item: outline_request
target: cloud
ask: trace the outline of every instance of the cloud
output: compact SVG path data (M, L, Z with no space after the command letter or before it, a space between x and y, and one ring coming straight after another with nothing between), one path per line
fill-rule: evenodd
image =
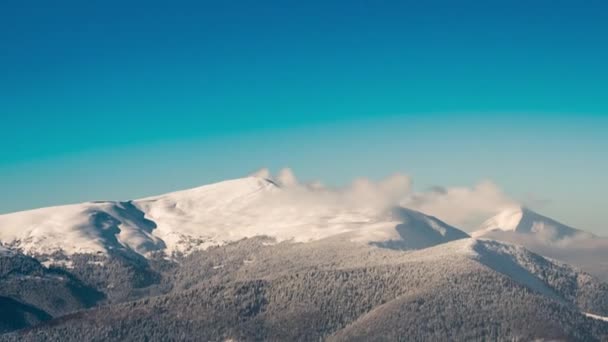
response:
M291 168L284 168L274 176L266 169L262 169L254 174L272 180L287 191L283 191L281 201L293 202L294 205L307 205L312 207L329 206L340 206L345 209L354 208L381 211L398 205L413 209L439 218L449 224L467 230L475 229L484 220L509 206L518 205L515 201L509 198L497 185L490 181L483 181L472 187L453 187L435 186L426 191L414 192L412 188L412 180L408 175L401 173L395 173L381 180L373 180L366 178L357 178L346 186L334 188L325 186L320 181L316 181L304 183L299 181Z
M298 180L293 172L290 168L284 168L279 171L279 172L276 178L276 183L280 185L285 187L289 187L298 186L299 184Z
M449 223L460 227L466 230L476 229L481 222L486 219L504 209L512 206L519 205L516 201L507 196L495 183L487 180L480 182L472 187L451 187L435 186L427 191L414 193L401 201L402 205L437 217Z
M355 209L372 209L379 211L395 206L406 196L410 193L411 185L411 180L407 175L396 173L379 181L375 181L365 178L359 178L344 187L328 187L319 181L303 183L298 180L292 169L288 168L283 168L274 176L265 168L251 175L270 179L283 189L273 200L278 200L300 206L317 207L325 206L336 207L346 210Z
M267 179L271 179L272 177L269 169L267 168L262 168L254 172L249 175L251 177L257 177Z
M359 206L388 207L398 205L401 200L410 193L411 187L411 180L409 176L400 173L396 173L379 181L375 181L365 178L359 178L355 180L348 186L341 191L345 201L349 201Z
M383 211L398 205L423 212L436 217L453 226L469 231L477 229L480 223L506 208L521 204L506 195L498 185L488 180L482 181L471 187L461 186L434 186L424 191L413 191L412 180L407 174L396 173L378 181L360 177L343 187L328 187L319 181L300 182L291 168L281 169L275 177L265 167L252 175L272 180L284 190L269 198L267 203L269 212L278 207L292 209L305 216L312 212L314 216L326 216L329 221L337 215L358 218L357 213L366 212L360 219L367 219L370 213L381 215ZM495 239L513 242L524 246L537 253L583 267L587 271L608 281L608 238L593 237L589 234L582 234L550 243L551 236L496 232Z

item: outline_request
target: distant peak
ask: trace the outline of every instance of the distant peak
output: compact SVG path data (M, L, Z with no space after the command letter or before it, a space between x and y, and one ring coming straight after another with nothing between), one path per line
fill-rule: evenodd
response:
M482 224L482 229L489 229L498 228L502 230L515 230L517 226L520 222L523 217L525 211L524 207L520 206L514 206L502 210L494 216L487 220Z
M515 206L503 210L483 223L478 231L471 234L475 237L480 237L495 232L510 232L528 234L541 234L545 238L552 240L560 239L582 233L590 234L568 226L557 221L537 213L525 206Z

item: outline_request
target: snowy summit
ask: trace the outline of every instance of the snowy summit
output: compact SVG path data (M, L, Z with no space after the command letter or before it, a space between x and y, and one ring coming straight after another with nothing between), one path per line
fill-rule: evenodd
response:
M322 189L312 189L296 186L280 186L267 178L251 176L133 201L91 202L25 211L0 216L0 241L12 248L20 249L29 254L40 255L61 252L68 255L76 253L108 253L119 250L136 253L145 256L153 252L162 252L169 256L176 252L186 253L254 236L266 236L279 241L307 242L344 234L350 240L392 248L410 249L426 247L469 236L437 219L407 208L368 206L359 201L350 201L347 196L336 195Z

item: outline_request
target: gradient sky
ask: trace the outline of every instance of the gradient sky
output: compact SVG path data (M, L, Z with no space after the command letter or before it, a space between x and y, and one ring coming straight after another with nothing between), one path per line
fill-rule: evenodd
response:
M240 176L265 166L274 169L290 165L302 179L320 179L329 184L343 184L358 176L378 178L399 170L412 175L418 190L435 185L471 185L489 178L515 199L537 203L541 212L582 229L608 235L603 215L608 191L608 3L604 1L228 1L7 1L0 3L0 213L85 200L135 198Z

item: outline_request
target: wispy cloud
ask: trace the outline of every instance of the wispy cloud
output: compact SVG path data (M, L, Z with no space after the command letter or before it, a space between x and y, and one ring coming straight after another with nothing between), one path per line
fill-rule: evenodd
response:
M412 178L402 173L395 173L380 180L373 180L361 177L354 180L346 186L337 188L324 186L322 182L318 181L304 183L298 180L293 170L289 168L282 169L274 177L268 169L264 168L254 173L253 175L270 179L285 189L290 200L316 205L349 206L368 208L378 210L387 209L394 206L402 206L417 210L427 214L435 216L452 225L468 230L476 228L479 223L507 207L517 205L517 202L510 198L494 183L490 181L482 181L472 187L461 187L436 186L424 191L414 191L412 187Z
M413 193L401 202L402 205L437 217L451 224L459 226L464 229L468 230L477 228L482 221L508 207L519 205L518 202L512 199L503 192L501 188L491 181L484 180L471 187L456 186L452 187L439 186L435 186L425 191Z

